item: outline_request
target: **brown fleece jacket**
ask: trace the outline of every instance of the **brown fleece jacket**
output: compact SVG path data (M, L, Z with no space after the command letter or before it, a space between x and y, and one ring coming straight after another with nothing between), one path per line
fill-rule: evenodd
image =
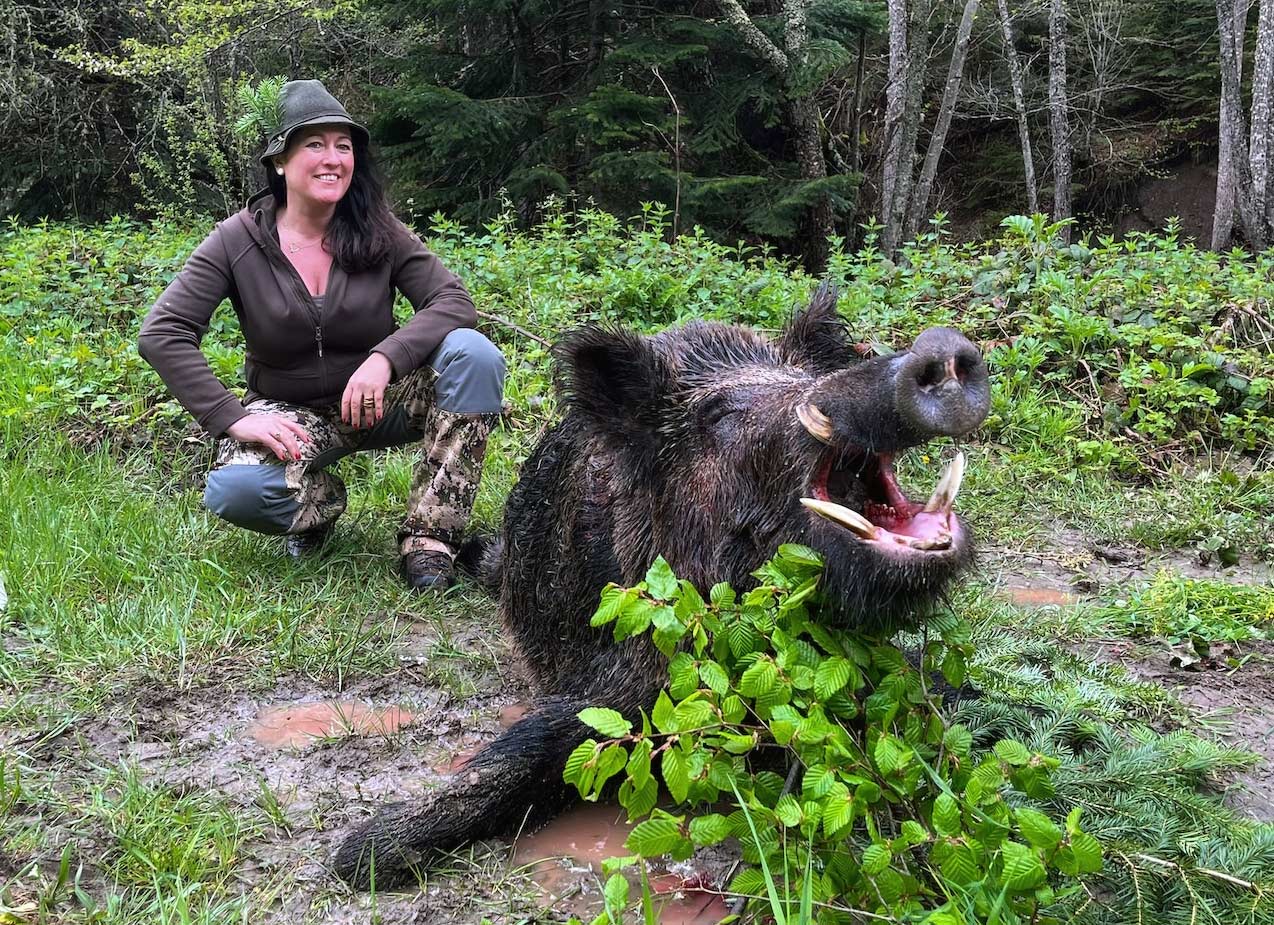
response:
M216 306L229 297L246 340L247 401L260 397L319 407L337 403L350 376L373 351L387 356L396 379L422 366L450 331L476 325L477 312L463 284L402 224L388 260L370 270L348 275L334 262L321 308L316 303L276 240L274 199L268 192L256 195L242 211L220 223L195 251L151 309L141 327L137 350L157 371L179 402L215 437L247 414L243 404L215 377L199 346ZM398 329L391 312L397 288L415 308L414 318Z

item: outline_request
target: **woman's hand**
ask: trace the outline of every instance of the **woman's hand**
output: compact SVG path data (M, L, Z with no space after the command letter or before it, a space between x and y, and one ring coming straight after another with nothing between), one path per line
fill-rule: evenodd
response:
M284 415L270 414L249 414L235 422L226 431L227 435L239 442L260 444L267 447L281 460L301 460L300 442L313 443L304 427Z
M373 352L368 358L352 375L348 381L341 400L341 420L357 429L374 426L384 415L384 393L392 375L392 367L389 360L384 355Z

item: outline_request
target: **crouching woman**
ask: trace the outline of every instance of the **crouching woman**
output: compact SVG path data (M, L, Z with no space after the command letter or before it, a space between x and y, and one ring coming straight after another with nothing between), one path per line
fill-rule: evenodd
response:
M365 131L317 80L284 84L281 96L282 119L261 157L270 184L241 211L216 226L153 306L141 327L138 350L203 427L220 440L204 496L209 509L232 524L263 533L285 534L287 552L300 556L321 546L346 505L345 484L329 469L343 455L412 442L419 446L406 514L398 537L403 577L414 590L444 589L451 581L454 555L477 491L487 439L501 406L505 364L497 348L473 328L477 311L463 284L391 213ZM216 378L199 347L214 310L227 297L238 315L246 346L247 394L242 402ZM414 308L413 318L398 328L391 312L396 292L402 292Z

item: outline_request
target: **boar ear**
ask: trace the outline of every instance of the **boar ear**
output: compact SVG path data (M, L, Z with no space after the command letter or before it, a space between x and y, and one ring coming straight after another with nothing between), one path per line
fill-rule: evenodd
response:
M823 282L806 308L798 312L787 326L778 343L779 349L785 361L804 368L818 377L847 367L859 359L853 348L836 308L838 292L830 283Z
M649 339L629 331L590 326L571 332L555 349L558 365L558 385L572 408L594 419L603 429L631 434L634 429L653 429L657 422L657 407L660 391L666 387L669 377L665 363L657 356Z

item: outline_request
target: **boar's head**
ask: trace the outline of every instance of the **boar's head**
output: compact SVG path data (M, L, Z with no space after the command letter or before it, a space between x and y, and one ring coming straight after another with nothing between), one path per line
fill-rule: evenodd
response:
M928 498L909 498L896 478L896 455L935 437L966 435L982 422L990 405L987 371L980 352L955 330L926 329L905 352L863 360L855 353L835 312L835 294L824 287L776 340L739 326L697 322L650 336L593 327L575 332L559 349L561 383L576 433L587 436L591 473L580 502L606 514L592 519L592 532L605 529L606 556L628 580L639 577L655 555L663 554L677 573L703 587L722 580L746 587L750 573L786 541L806 544L826 558L825 589L833 620L867 629L890 629L908 624L972 558L970 532L951 510L965 465L960 453L947 465Z

